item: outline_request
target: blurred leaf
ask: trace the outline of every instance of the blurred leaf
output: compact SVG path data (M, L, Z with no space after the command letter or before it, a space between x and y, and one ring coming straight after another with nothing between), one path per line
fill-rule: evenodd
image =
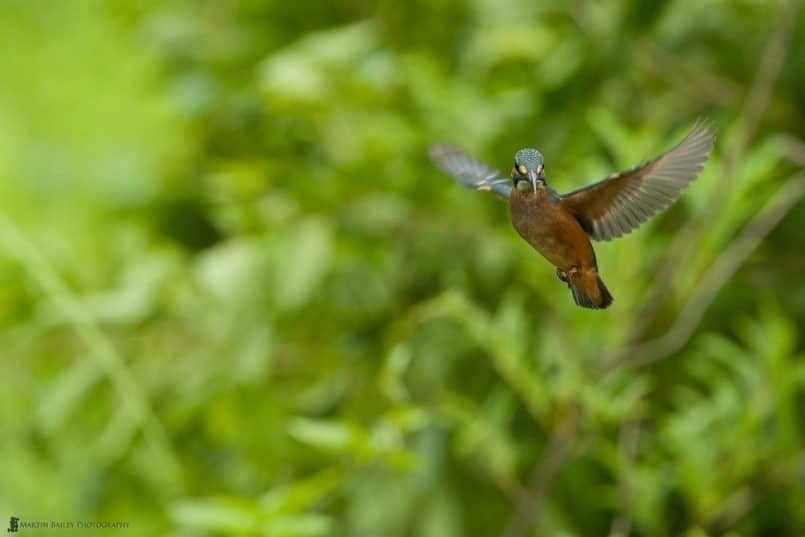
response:
M344 478L343 471L336 469L331 469L304 480L298 480L286 486L275 487L260 498L260 507L263 515L272 517L286 513L295 513L305 511L327 494L331 493L333 489L340 485Z
M342 450L347 448L356 441L356 432L349 426L343 423L321 420L315 420L304 418L295 418L289 425L288 430L290 435L299 441L310 445L327 449L331 449Z
M297 224L295 231L287 236L283 241L277 252L281 259L275 259L275 302L278 308L283 311L297 309L309 301L327 272L331 251L332 238L330 228L324 221L310 219Z
M170 515L174 522L182 526L211 531L240 534L241 533L254 532L259 526L259 515L253 506L243 500L231 499L199 499L176 502L171 508Z
M276 518L265 523L263 527L265 535L273 537L302 537L326 535L332 535L332 532L334 524L331 518L323 515L317 515L309 514Z

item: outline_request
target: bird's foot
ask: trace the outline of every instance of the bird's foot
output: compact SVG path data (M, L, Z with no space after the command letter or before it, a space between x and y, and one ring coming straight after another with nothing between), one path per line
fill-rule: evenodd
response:
M573 281L579 273L578 267L574 266L567 271L565 271L557 267L556 272L559 279L564 282L570 287Z

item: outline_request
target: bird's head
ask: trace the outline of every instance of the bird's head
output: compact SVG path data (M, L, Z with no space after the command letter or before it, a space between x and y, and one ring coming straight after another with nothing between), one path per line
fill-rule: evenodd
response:
M528 148L518 150L514 158L514 166L512 172L512 179L515 187L522 192L530 190L536 192L538 185L545 185L544 164L544 160L542 154L535 149Z

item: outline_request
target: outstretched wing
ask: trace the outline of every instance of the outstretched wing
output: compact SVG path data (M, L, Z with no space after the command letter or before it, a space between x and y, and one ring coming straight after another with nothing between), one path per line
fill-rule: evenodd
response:
M462 186L479 190L491 191L500 197L507 200L510 198L512 187L510 179L506 178L486 164L456 148L446 145L437 144L430 147L430 156L435 165L458 181Z
M626 171L616 173L601 181L561 196L560 204L574 214L590 237L596 240L610 240L630 232L654 215L670 206L679 196L686 186L694 180L704 167L713 146L715 137L712 128L702 120L696 122L690 133L674 148L654 159Z

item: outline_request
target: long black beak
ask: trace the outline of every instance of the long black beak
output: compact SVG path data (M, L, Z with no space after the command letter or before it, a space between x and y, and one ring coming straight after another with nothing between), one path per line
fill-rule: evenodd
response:
M534 194L536 192L537 178L537 174L535 170L529 170L527 174L527 177L532 186Z
M535 170L528 170L527 177L532 186L534 193L536 193L537 187L537 183L542 180L541 178L542 166L541 166Z

